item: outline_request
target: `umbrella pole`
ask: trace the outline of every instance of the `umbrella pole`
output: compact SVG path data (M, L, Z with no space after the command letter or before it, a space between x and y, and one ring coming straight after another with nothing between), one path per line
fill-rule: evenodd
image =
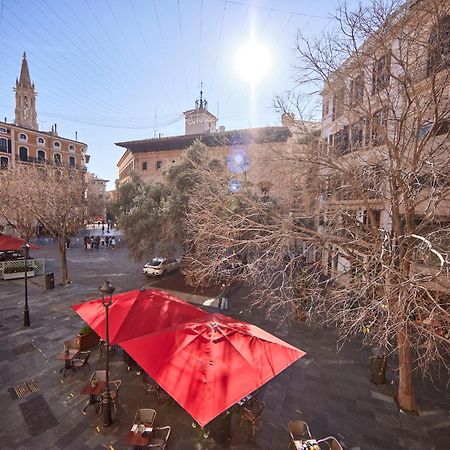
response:
M29 244L25 243L22 247L24 251L25 269L24 277L25 293L24 319L24 326L29 328L30 324L30 317L28 303L28 288L27 263L29 256Z

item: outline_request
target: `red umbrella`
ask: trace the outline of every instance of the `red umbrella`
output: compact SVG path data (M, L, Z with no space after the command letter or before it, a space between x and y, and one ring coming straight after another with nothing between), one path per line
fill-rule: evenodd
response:
M178 323L206 316L206 312L165 292L152 289L139 289L112 296L112 304L109 309L109 336L111 345L126 340L172 326ZM71 306L93 330L104 339L106 335L105 312L101 298Z
M253 325L218 314L214 314L185 323L121 343L126 352L203 427L207 423L241 399L261 386L305 354L300 350Z
M25 243L26 241L22 239L9 235L0 235L0 251L10 251L21 250L21 248ZM39 249L39 247L33 244L30 243L28 244L30 249Z

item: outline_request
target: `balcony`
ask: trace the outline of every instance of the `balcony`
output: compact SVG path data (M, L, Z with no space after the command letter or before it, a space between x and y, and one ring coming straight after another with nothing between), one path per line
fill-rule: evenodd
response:
M51 160L33 157L28 156L27 158L22 158L16 154L15 156L15 160L20 163L28 163L32 164L49 166L79 170L85 172L87 171L87 167L82 165L57 162Z

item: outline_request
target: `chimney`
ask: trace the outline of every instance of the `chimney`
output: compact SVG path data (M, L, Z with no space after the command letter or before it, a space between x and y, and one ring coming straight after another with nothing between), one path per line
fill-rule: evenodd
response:
M55 122L54 127L54 131L56 135L58 135L57 130L57 125Z
M219 132L222 133L225 131L225 126L219 126Z

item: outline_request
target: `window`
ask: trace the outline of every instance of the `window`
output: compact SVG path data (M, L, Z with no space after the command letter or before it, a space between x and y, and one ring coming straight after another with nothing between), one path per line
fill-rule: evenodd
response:
M372 74L372 94L375 94L385 88L389 85L390 74L389 69L390 71L390 59L389 55L385 55L375 61Z
M147 162L143 162L142 164L142 168L143 170L147 170Z
M7 133L7 129L6 128L0 127L0 133Z
M60 142L56 141L53 143L54 147L58 147L58 149L61 145Z
M19 140L21 140L26 141L27 139L27 135L23 133L20 133L19 136Z
M9 162L9 158L4 156L1 156L0 159L0 170L3 170L8 168Z
M362 102L364 97L364 79L362 74L360 74L350 81L350 97L351 95L350 103L353 104L357 104Z
M344 155L350 152L349 139L349 127L345 126L341 131L337 132L334 136L334 146L337 153L341 155Z
M43 138L39 137L38 138L37 140L38 144L45 144L45 140Z
M329 99L328 97L324 97L323 100L323 118L327 117L329 113Z
M446 68L450 68L450 16L446 16L437 23L430 34L427 67L427 76L430 76L433 72L436 73Z
M351 126L351 146L353 151L358 150L363 144L363 135L364 123L363 119L361 119L355 123Z
M69 166L71 167L75 167L76 163L76 161L75 156L69 156Z
M37 155L37 162L41 164L45 163L45 151L43 150L38 150Z
M342 115L343 111L343 106L344 92L342 88L341 88L333 95L332 104L332 119L333 121L340 117Z
M162 161L156 161L156 169L159 170L162 168Z
M21 146L20 148L19 146L19 160L22 161L28 162L28 149L25 147Z
M62 165L62 159L61 154L57 153L55 153L54 156L54 160L55 164L59 166Z
M8 151L8 142L6 138L0 138L0 152L7 153Z
M69 147L69 151L75 151L75 149L74 145L69 145L68 149Z
M386 115L384 110L380 110L373 115L372 120L372 134L371 132L372 143L373 147L378 146L384 143L387 130L386 129Z
M434 135L437 136L441 135L448 134L450 130L450 119L446 119L448 120L443 120L437 123L435 128Z
M60 180L62 176L62 172L60 170L56 170L55 175L57 180Z

